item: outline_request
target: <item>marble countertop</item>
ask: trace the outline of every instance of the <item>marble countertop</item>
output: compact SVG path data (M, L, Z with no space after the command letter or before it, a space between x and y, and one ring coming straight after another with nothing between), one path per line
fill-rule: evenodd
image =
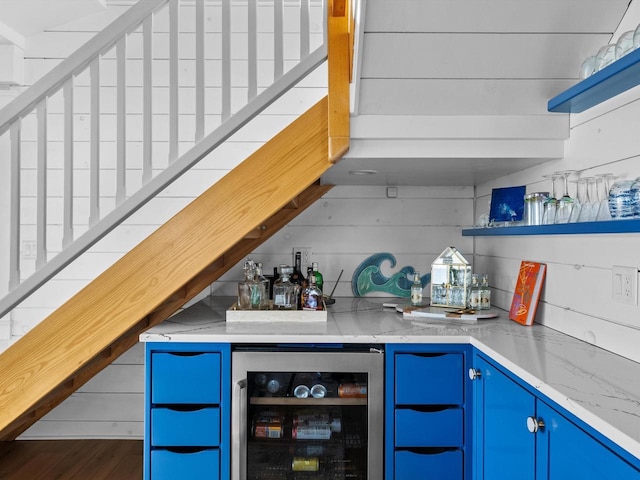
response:
M481 320L475 323L465 321L428 319L412 320L406 319L394 310L381 305L389 299L377 298L337 298L335 304L329 307L326 322L299 323L229 323L225 321L226 308L234 302L229 296L204 299L139 336L142 342L156 342L301 343L469 343L505 367L545 395L640 459L640 364L540 325L525 327L509 320L505 311L497 319Z

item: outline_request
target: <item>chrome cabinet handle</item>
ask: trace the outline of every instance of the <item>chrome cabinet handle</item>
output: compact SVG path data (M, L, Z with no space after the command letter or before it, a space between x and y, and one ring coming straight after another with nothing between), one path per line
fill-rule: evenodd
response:
M543 429L545 425L543 420L542 419L538 419L532 416L528 416L530 417L527 417L527 428L530 433L537 433L538 431Z
M469 368L468 373L470 380L475 380L481 378L482 375L480 370L479 369Z

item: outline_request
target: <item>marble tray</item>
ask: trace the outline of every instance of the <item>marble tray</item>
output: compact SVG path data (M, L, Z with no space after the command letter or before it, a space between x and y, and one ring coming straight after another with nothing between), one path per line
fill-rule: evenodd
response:
M297 323L327 322L327 311L325 306L323 310L314 311L300 310L239 310L235 302L226 312L226 322L232 323L237 322L260 323L299 322Z

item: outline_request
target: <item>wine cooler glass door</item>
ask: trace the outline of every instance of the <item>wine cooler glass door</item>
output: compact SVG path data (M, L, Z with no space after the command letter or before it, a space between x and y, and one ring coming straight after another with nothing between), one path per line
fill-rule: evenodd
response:
M378 349L349 351L342 350L328 352L279 350L265 351L234 350L232 357L232 479L237 480L341 480L345 479L382 480L383 470L383 382L384 354Z

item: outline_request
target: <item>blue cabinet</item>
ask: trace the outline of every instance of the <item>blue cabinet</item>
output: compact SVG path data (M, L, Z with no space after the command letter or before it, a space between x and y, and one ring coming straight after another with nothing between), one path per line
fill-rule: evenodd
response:
M471 394L465 374L470 347L462 345L405 345L386 345L385 386L385 478L389 480L406 480L425 477L428 471L429 478L446 480L462 480L471 478L471 429L470 416Z
M563 480L573 478L588 480L640 479L639 463L589 427L549 400L540 396L525 383L482 355L474 357L474 425L476 452L474 467L474 478L478 480Z
M536 433L538 450L536 471L540 472L538 478L557 480L572 478L606 480L614 480L623 479L627 480L640 479L640 471L637 464L635 466L613 450L555 409L543 402L538 401L537 416L544 421L544 427Z
M182 478L215 480L229 478L230 464L230 344L153 343L147 343L145 367L145 421L144 480L158 480Z

